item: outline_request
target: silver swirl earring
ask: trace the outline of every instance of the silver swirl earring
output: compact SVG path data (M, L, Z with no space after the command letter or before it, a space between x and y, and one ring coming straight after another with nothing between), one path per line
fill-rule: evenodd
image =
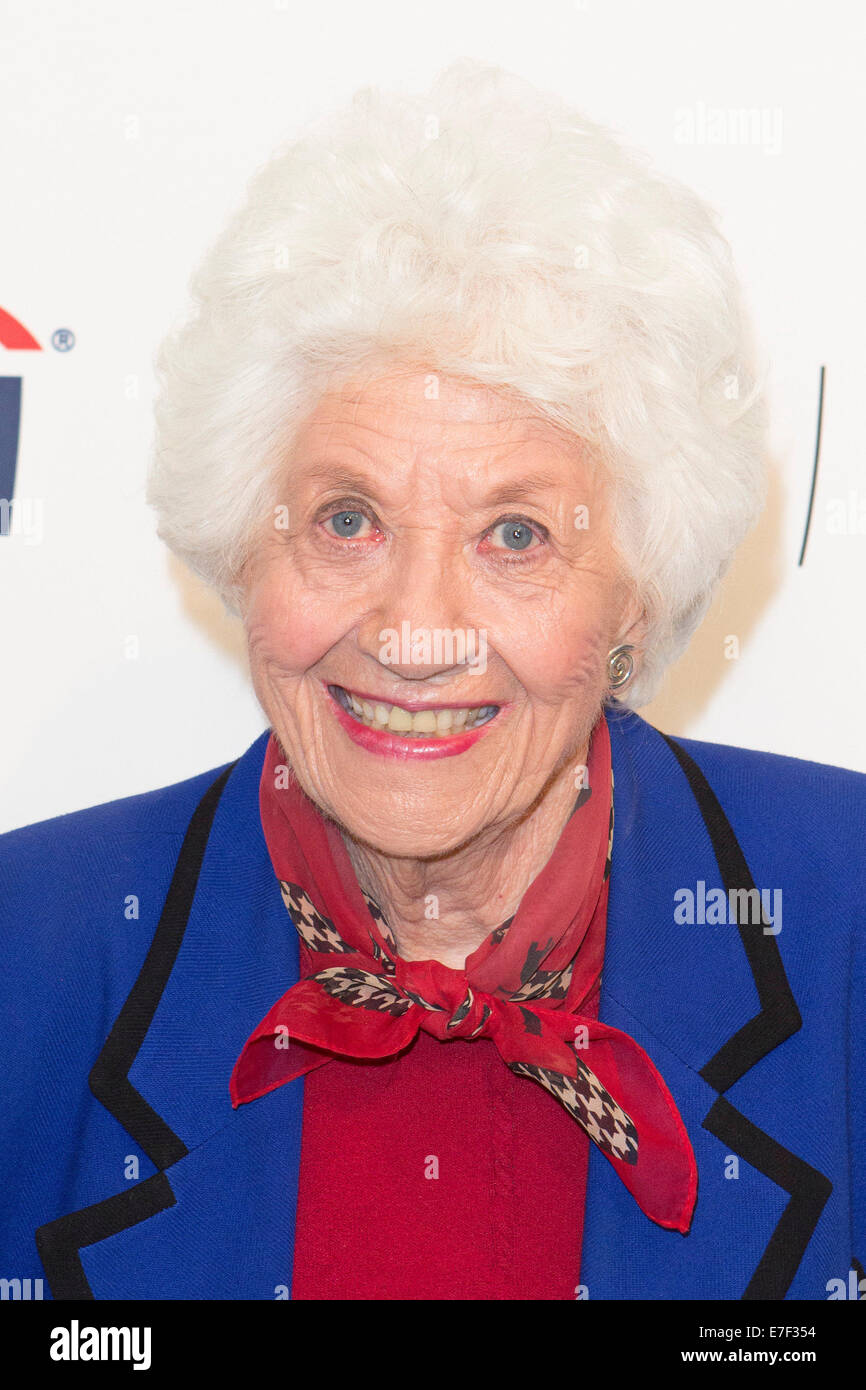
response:
M611 689L618 689L624 686L630 679L634 671L633 646L629 644L621 644L610 650L608 656L608 676Z

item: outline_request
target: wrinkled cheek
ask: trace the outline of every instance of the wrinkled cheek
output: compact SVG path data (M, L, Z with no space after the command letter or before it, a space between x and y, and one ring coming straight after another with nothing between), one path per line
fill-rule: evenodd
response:
M527 631L519 643L512 643L501 653L524 687L543 700L557 701L577 698L583 690L593 696L603 676L607 648L603 631L600 627L591 629L559 623L543 631Z
M288 596L283 592L272 594L259 592L253 596L245 618L250 665L254 677L264 675L273 678L299 676L314 666L338 639L339 629L323 615L319 615L297 595Z
M575 641L570 654L571 658L562 674L564 681L569 688L587 689L594 693L597 686L604 681L604 664L606 656L606 645L603 633L599 630L591 633L582 633Z

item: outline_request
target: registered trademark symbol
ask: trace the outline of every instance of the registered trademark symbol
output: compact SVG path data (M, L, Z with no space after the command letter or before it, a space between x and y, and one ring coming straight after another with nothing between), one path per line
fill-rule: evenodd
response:
M66 352L72 349L75 344L75 336L71 329L63 328L58 328L52 335L51 344L58 352Z

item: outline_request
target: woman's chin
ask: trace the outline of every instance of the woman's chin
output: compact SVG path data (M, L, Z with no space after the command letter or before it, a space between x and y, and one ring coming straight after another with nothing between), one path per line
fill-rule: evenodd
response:
M432 859L455 852L466 845L473 838L476 828L459 819L452 824L443 823L442 806L432 805L427 812L404 814L380 814L373 825L369 815L361 817L354 808L341 815L338 807L331 812L344 834L357 843L383 856L416 860Z

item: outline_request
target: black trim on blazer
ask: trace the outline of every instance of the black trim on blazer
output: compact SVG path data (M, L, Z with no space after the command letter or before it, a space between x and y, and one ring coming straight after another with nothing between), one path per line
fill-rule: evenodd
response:
M189 1152L181 1140L143 1098L128 1079L128 1073L145 1038L177 958L198 883L199 874L216 808L232 767L227 768L205 792L188 825L154 938L139 974L89 1075L91 1093L115 1116L159 1169L165 1169Z
M711 1108L702 1126L792 1196L788 1203L742 1296L743 1300L782 1300L799 1265L832 1188L829 1179L755 1126L721 1095Z
M726 1041L699 1073L720 1095L702 1125L791 1196L741 1299L745 1300L783 1300L832 1190L831 1180L755 1126L721 1095L768 1053L800 1029L802 1020L787 978L776 938L764 932L765 923L762 905L760 923L738 922L738 929L759 998L760 1012ZM674 739L662 735L682 768L703 817L727 894L736 889L755 890L755 885L737 838L716 796L699 766Z
M764 932L765 920L761 906L761 923L738 923L738 930L753 977L761 1007L760 1012L727 1041L701 1070L700 1074L716 1091L724 1093L771 1050L783 1042L803 1025L785 972L776 937ZM707 828L726 892L733 890L755 890L755 885L741 848L719 802L700 768L683 748L667 735L663 735L684 771Z
M154 937L138 976L91 1071L88 1081L93 1095L105 1106L161 1171L187 1154L187 1146L129 1082L128 1074L150 1026L174 966L183 939L215 813L228 778L236 764L230 764L203 794L187 827ZM46 1223L34 1233L38 1249L54 1299L94 1299L79 1254L80 1248L114 1235L176 1204L168 1178L160 1171L139 1184L109 1198Z
M176 1204L176 1199L166 1174L160 1172L119 1194L50 1222L36 1231L36 1244L54 1300L93 1300L94 1296L87 1280L80 1257L80 1248L95 1243L141 1222Z

